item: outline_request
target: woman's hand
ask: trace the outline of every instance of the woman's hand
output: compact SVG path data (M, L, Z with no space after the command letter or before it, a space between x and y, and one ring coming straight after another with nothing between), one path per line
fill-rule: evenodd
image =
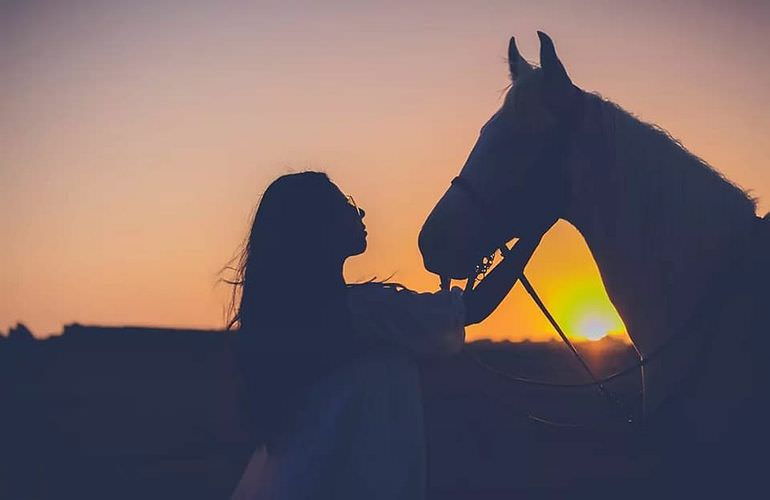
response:
M555 218L550 224L544 225L545 229L534 234L519 239L505 257L478 285L475 289L467 291L463 296L465 304L465 325L478 324L488 317L499 305L522 274L527 263L537 247L546 231L556 222Z

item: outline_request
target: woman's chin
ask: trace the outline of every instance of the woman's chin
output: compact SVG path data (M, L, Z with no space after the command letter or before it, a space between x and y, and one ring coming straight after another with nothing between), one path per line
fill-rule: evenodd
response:
M367 247L367 243L366 239L363 239L355 248L352 254L353 255L358 255L362 254L366 251Z

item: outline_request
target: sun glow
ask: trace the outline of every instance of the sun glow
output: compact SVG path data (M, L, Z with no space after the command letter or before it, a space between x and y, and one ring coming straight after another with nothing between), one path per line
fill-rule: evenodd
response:
M599 340L607 335L611 332L613 327L610 318L595 314L588 314L579 321L577 327L576 334L589 340Z
M523 54L537 60L539 45L532 20L543 18L576 85L616 98L622 106L665 127L737 184L751 188L762 214L770 209L769 122L756 104L770 98L767 65L757 64L766 51L768 13L762 2L702 2L675 10L643 8L644 2L613 2L613 9L587 8L579 24L572 21L577 2L491 2L483 9L470 2L367 2L307 2L297 3L234 2L225 10L215 2L162 2L128 2L36 2L0 2L0 33L11 35L0 60L0 200L19 208L0 218L0 331L22 320L38 337L59 332L67 322L223 328L231 291L217 274L239 249L262 191L279 174L306 169L324 170L367 211L369 250L347 263L346 277L350 282L389 278L417 291L436 291L439 279L424 269L417 242L420 227L465 161L482 125L502 103L498 90L510 83L504 58L507 39L516 34ZM561 220L547 233L525 272L565 332L578 341L604 334L625 341L625 327L608 299L591 253L577 230ZM551 341L559 337L519 283L488 320L467 329L467 339ZM713 74L714 60L730 78L703 79ZM686 61L667 48L685 43ZM634 22L616 30L619 16L633 16ZM675 87L661 93L662 78ZM185 5L182 17L173 4ZM607 4L590 0L579 5Z
M554 293L553 301L554 305L554 314L562 324L567 334L573 339L595 341L610 335L620 338L626 338L624 324L612 306L599 280L592 279L588 276L572 276L561 281Z

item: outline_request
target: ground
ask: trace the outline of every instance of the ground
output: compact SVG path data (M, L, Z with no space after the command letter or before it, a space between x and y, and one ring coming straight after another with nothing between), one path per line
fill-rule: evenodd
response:
M231 333L131 328L105 328L68 326L63 336L44 341L14 338L0 341L0 363L5 405L2 412L3 450L1 454L3 498L156 498L227 499L252 451L241 412L241 387L230 349ZM422 363L421 367L428 439L430 489L432 498L507 498L516 493L552 492L559 497L565 489L632 481L648 473L637 457L627 454L623 434L614 431L618 421L611 407L592 389L545 389L514 384L480 368L466 354ZM586 380L564 346L558 343L507 343L475 342L465 348L491 365L525 376L560 381ZM629 346L616 341L581 346L599 373L608 373L635 361ZM638 397L638 378L630 375L613 387L633 409ZM528 412L556 421L590 424L590 429L577 430L540 424L527 419Z

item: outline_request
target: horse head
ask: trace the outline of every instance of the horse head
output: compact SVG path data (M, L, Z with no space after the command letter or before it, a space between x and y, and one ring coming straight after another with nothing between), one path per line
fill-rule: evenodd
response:
M519 54L514 38L510 39L508 54L511 85L500 108L481 129L479 137L459 175L463 189L455 183L448 189L425 221L419 236L419 245L426 269L442 276L460 279L467 277L480 259L509 240L537 231L539 226L560 216L567 202L569 179L565 166L566 132L579 114L584 93L572 83L548 35L538 31L540 42L540 67L533 67Z

